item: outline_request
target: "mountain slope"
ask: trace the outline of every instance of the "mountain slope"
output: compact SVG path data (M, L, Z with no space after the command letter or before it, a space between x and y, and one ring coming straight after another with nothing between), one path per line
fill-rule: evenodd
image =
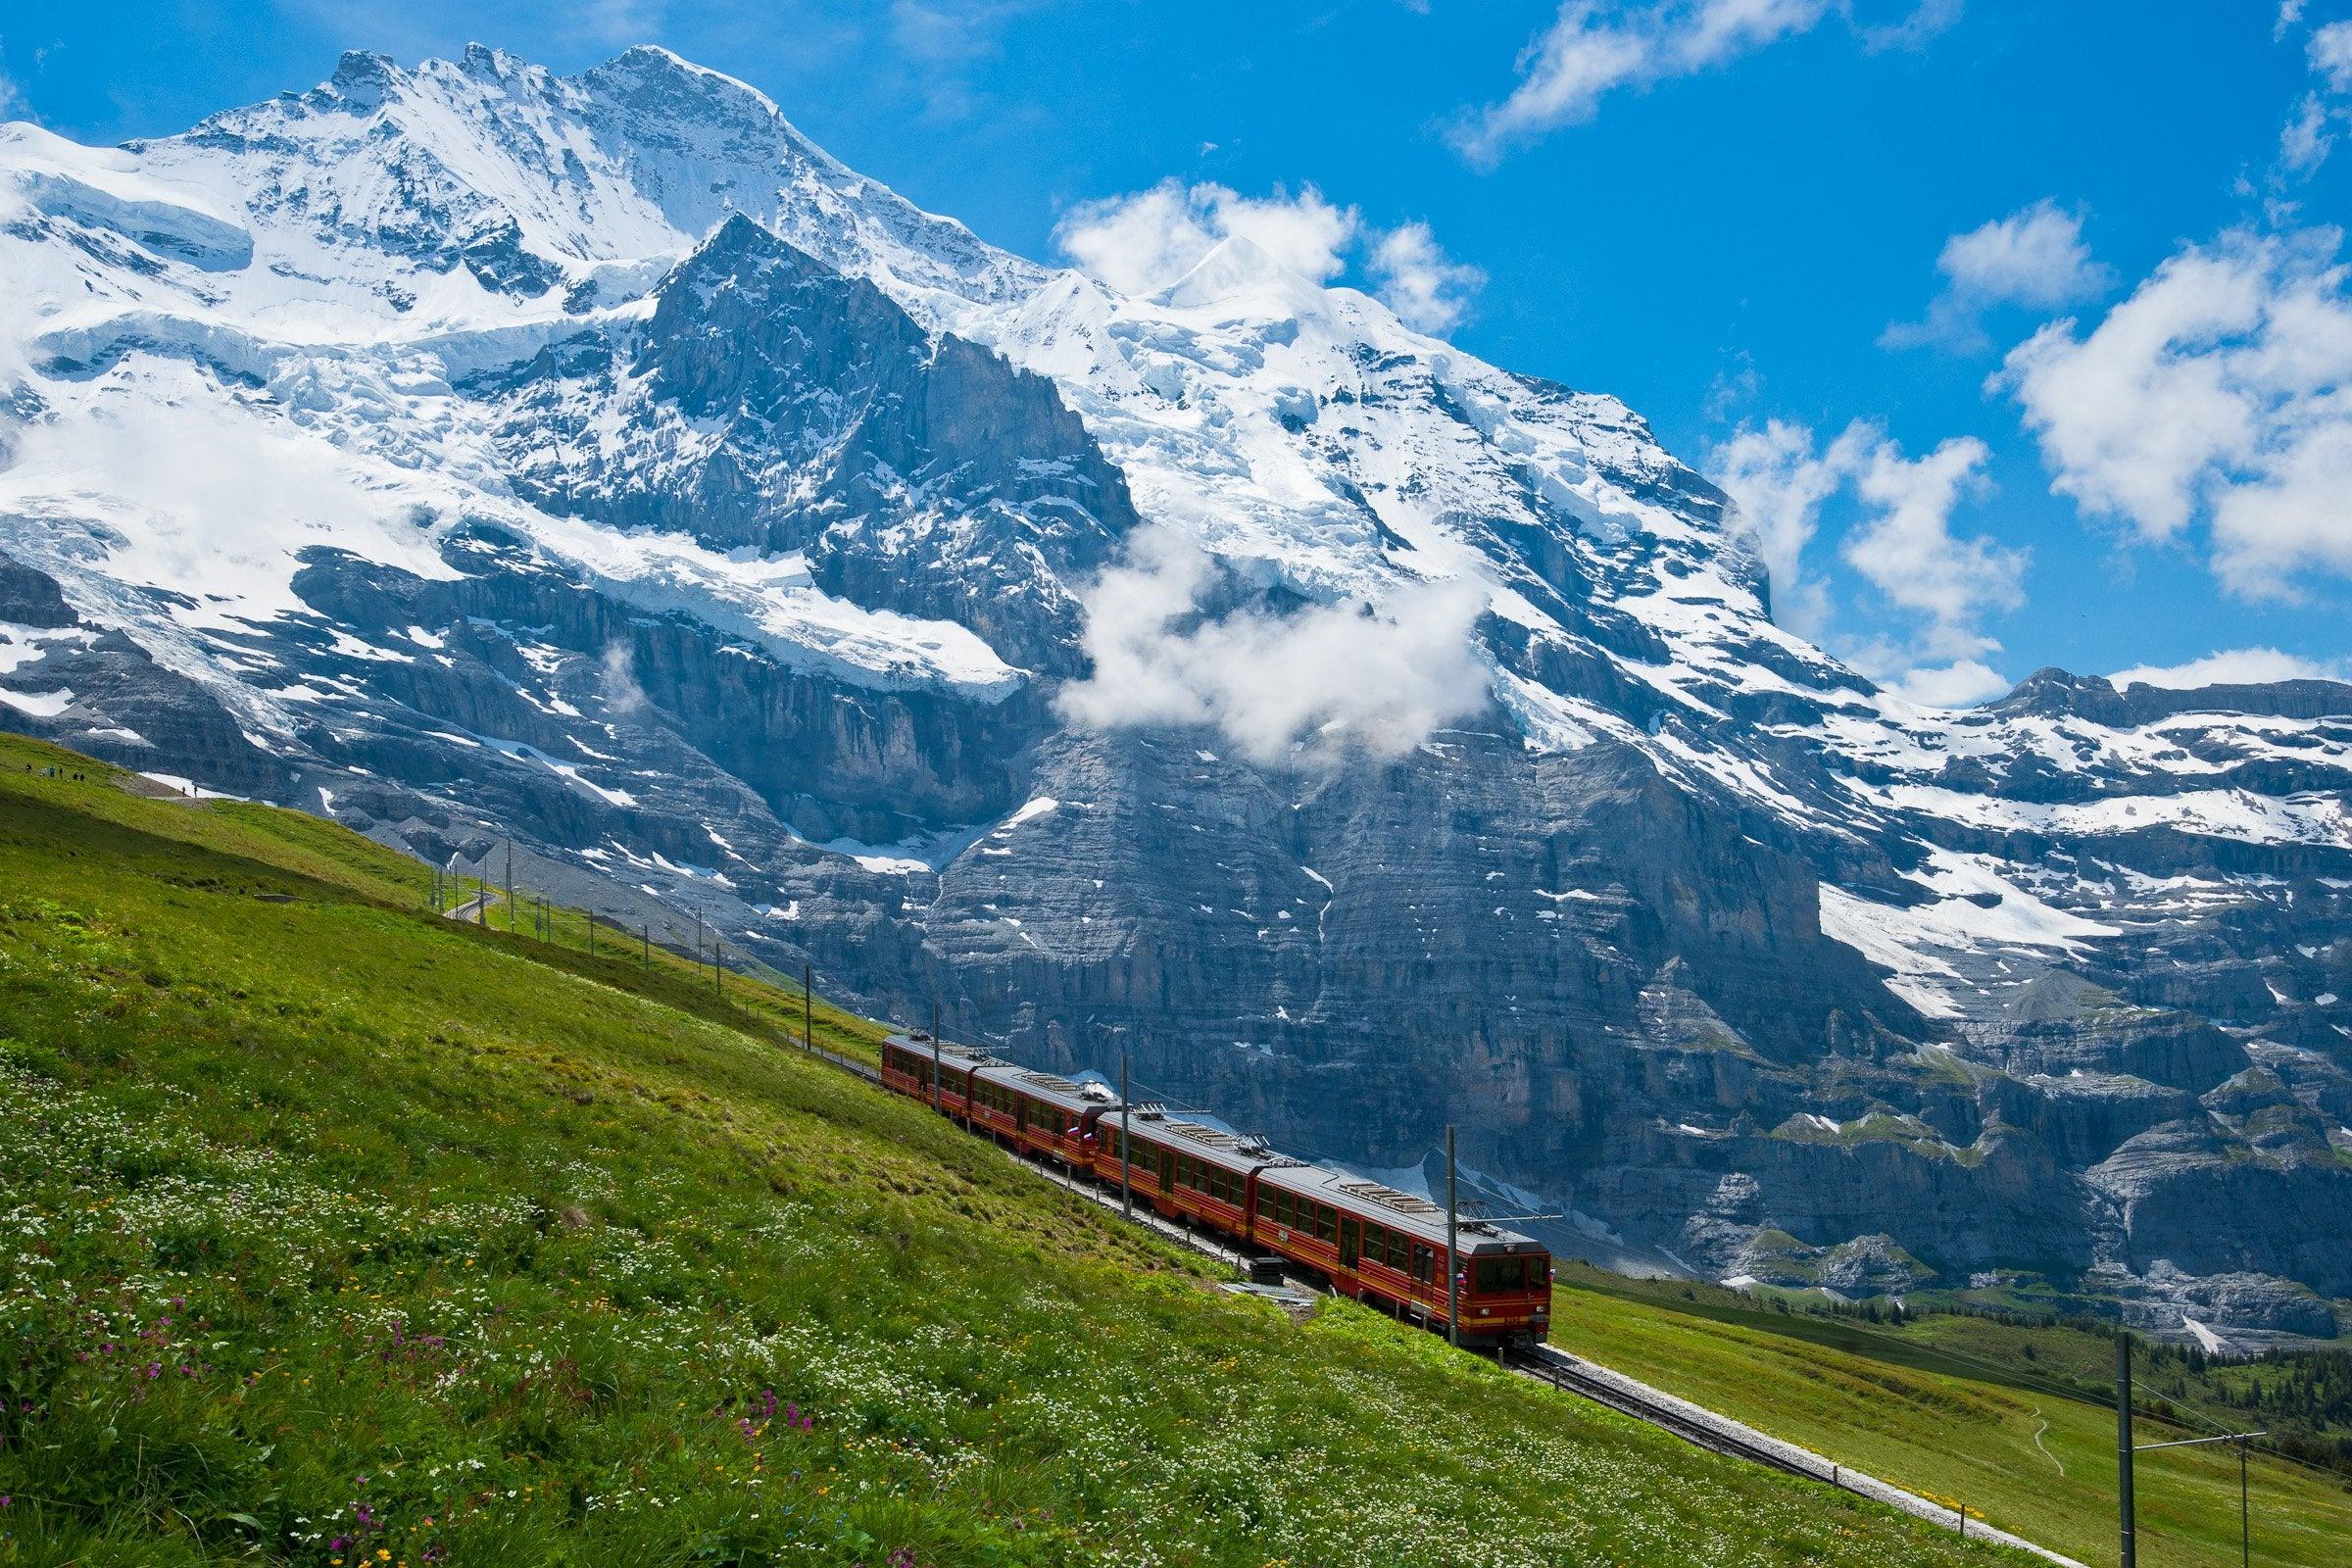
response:
M2172 693L2043 672L1987 710L1948 713L1899 702L1771 621L1765 574L1719 495L1617 402L1495 368L1230 239L1159 294L1131 298L1002 253L832 162L752 89L650 49L569 78L480 48L413 69L353 55L319 87L111 152L10 126L0 144L6 418L0 421L0 715L141 768L322 811L440 860L518 837L537 884L651 921L693 916L784 964L809 959L877 1006L923 1008L1041 1065L1096 1065L1125 1043L1144 1081L1317 1151L1403 1171L1456 1120L1482 1172L1578 1219L1557 1240L1648 1266L1884 1292L2019 1276L2115 1300L2160 1333L2192 1315L2241 1336L2330 1333L2352 1276L2331 1239L2352 1216L2351 689L2321 683Z
M801 1056L751 1009L715 1001L683 966L585 955L432 917L422 867L332 827L263 808L140 798L75 755L0 737L0 1100L10 1242L0 1249L0 1550L25 1561L614 1563L792 1560L845 1565L1350 1563L1512 1564L1656 1556L1728 1564L1981 1561L1945 1531L1715 1455L1509 1375L1344 1302L1305 1323L1212 1288L1195 1259L1053 1188L921 1109Z

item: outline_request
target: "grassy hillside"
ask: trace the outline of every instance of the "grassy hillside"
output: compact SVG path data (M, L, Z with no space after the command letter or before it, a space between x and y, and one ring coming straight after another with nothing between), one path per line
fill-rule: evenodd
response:
M1922 1317L1896 1330L1849 1319L1770 1310L1726 1290L1622 1279L1591 1269L1563 1266L1554 1305L1554 1343L1922 1494L1963 1502L2012 1531L2095 1564L2116 1561L2115 1420L2112 1408L2069 1395L2070 1382L2095 1388L2103 1366L2111 1389L2113 1342L2065 1327L2034 1328L1954 1315ZM2141 1562L2159 1566L2239 1562L2238 1471L2233 1451L2191 1447L2140 1455L2136 1475ZM2346 1479L2257 1454L2251 1473L2256 1561L2336 1568L2352 1558L2352 1494ZM2170 1428L2143 1413L2139 1443L2204 1435L2210 1428Z
M1850 1498L1700 1453L1344 1305L1302 1323L1213 1290L1198 1262L1034 1180L999 1152L784 1046L798 1000L735 989L724 1004L684 964L580 952L431 918L421 870L324 823L256 808L141 799L81 759L0 736L0 1563L156 1565L256 1558L309 1564L1147 1564L1961 1563L1992 1554ZM87 780L24 771L59 761Z

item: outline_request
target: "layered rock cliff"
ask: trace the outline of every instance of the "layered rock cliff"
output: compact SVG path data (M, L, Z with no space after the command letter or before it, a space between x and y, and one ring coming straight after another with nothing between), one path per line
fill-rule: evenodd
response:
M100 151L12 125L0 141L0 719L197 786L321 809L434 858L474 865L511 839L535 886L683 938L699 923L787 970L808 960L844 996L1074 1070L1132 1052L1139 1080L1306 1151L1410 1176L1449 1120L1491 1189L1574 1211L1556 1239L1615 1261L1866 1293L2024 1283L2114 1299L2160 1332L2188 1312L2244 1340L2331 1330L2352 1215L2352 689L2315 681L2183 693L2044 671L1983 710L1911 707L1772 622L1762 570L1721 497L1616 400L1508 373L1229 240L1169 290L1133 298L997 251L828 159L752 89L651 49L569 78L483 48L416 68L351 55L328 82L158 141Z

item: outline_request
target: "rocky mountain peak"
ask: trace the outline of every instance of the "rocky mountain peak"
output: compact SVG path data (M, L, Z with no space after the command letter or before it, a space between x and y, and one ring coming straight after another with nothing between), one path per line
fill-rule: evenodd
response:
M1313 1152L1401 1170L1453 1119L1479 1168L1567 1205L1658 1268L1754 1272L1762 1233L1797 1281L1898 1246L1908 1280L2015 1268L2066 1288L2095 1272L2162 1300L2224 1269L2352 1295L2337 1239L2352 1206L2352 689L2322 681L2185 692L2042 670L1982 710L1902 704L1771 618L1761 564L1717 492L1616 398L1494 367L1232 239L1163 291L1137 298L997 250L814 149L752 87L649 48L569 77L477 47L416 68L350 54L321 88L213 117L187 135L96 150L22 126L0 133L0 362L26 367L0 425L0 718L169 777L324 810L439 862L512 837L537 887L658 929L684 919L881 1011L927 1010L1022 1060L1075 1070L1124 1042L1144 1078Z

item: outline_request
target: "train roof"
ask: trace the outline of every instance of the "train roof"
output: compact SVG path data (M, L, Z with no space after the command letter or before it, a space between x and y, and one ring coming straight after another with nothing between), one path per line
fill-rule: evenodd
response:
M941 1041L937 1048L942 1066L971 1071L982 1080L996 1083L1066 1110L1079 1111L1116 1105L1116 1097L1102 1086L1078 1083L1050 1073L1028 1069L981 1050ZM929 1036L919 1030L889 1036L886 1043L927 1057L935 1049Z
M1387 1227L1442 1247L1446 1239L1446 1213L1444 1205L1350 1172L1316 1166L1295 1165L1266 1172L1259 1185L1285 1190L1348 1210ZM1494 1255L1547 1251L1537 1239L1466 1214L1456 1219L1457 1249L1464 1255Z
M1116 1096L1098 1085L1081 1084L1058 1076L1026 1068L996 1058L982 1057L973 1076L1014 1090L1030 1098L1048 1102L1061 1109L1077 1113L1116 1105Z
M1129 1105L1131 1135L1139 1142L1148 1142L1194 1156L1224 1169L1245 1174L1268 1167L1300 1163L1273 1150L1262 1139L1235 1134L1172 1113L1156 1102L1139 1102ZM1115 1105L1113 1114L1104 1119L1104 1125L1116 1125Z
M959 1067L998 1061L996 1057L978 1048L954 1044L943 1040L937 1043L936 1051L943 1064L953 1063ZM889 1035L884 1044L901 1048L929 1058L934 1053L934 1044L929 1035L921 1031L910 1031Z

